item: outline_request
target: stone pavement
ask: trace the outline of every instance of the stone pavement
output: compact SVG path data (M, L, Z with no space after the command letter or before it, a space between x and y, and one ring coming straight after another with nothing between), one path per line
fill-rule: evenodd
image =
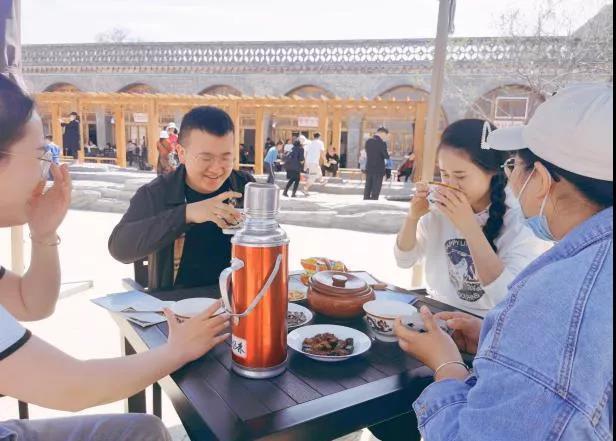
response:
M115 262L107 253L107 240L112 229L120 218L119 214L71 210L60 230L63 241L60 249L64 282L92 280L95 287L83 293L66 296L60 300L55 315L44 321L27 325L35 334L79 359L114 357L120 356L119 334L116 326L106 312L91 303L90 299L122 290L121 279L132 276L132 267ZM342 260L352 269L369 269L376 277L409 288L411 278L409 271L397 269L393 255L394 235L374 234L326 228L320 229L292 226L284 226L291 239L290 258L291 268L298 268L300 259L312 256L324 256ZM176 440L185 440L186 436L178 417L169 401L165 397L163 407L164 411L163 420L172 431ZM0 229L0 262L6 264L10 262L10 234L8 229ZM2 398L0 402L0 421L17 417L17 405L12 399ZM123 403L119 402L85 411L81 414L124 412ZM31 406L32 418L44 418L64 416L69 414ZM368 434L359 432L345 437L345 441L366 441L371 439ZM323 204L329 203L324 197Z
M336 228L364 232L393 234L399 231L408 209L408 203L392 202L385 199L386 195L400 197L408 196L411 191L410 185L385 183L382 201L363 201L363 184L359 181L336 179L330 179L328 183L314 185L308 198L298 191L298 198L282 198L280 221L285 224L321 228ZM127 210L130 200L137 189L154 178L152 173L125 170L112 166L94 166L88 164L84 166L72 166L71 171L74 181L73 203L72 208L81 210L119 213L123 213ZM280 187L284 187L285 179L280 179L276 182ZM260 175L257 179L264 180Z

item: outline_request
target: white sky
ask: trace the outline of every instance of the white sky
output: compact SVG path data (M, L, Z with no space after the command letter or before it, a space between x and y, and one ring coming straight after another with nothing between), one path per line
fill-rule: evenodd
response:
M144 41L241 41L406 38L433 37L435 33L438 0L164 0L22 0L23 43L28 44L93 42L97 34L118 27L130 30L133 35ZM457 29L456 36L495 36L503 33L499 18L515 7L524 13L524 24L531 25L536 18L538 5L552 1L558 4L558 33L566 34L570 27L577 28L597 12L607 0L458 0Z

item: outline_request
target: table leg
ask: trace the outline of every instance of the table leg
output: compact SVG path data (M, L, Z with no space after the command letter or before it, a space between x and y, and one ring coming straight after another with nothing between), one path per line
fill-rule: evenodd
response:
M125 413L147 413L146 400L146 396L145 391L143 391L129 398L125 402ZM122 352L124 356L136 355L136 352L127 339L122 337Z

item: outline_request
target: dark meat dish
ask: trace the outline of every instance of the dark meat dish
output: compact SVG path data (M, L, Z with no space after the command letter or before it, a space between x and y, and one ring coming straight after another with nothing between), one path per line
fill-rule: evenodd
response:
M289 311L287 315L287 323L289 327L297 327L303 325L307 320L306 314L303 312L293 312Z
M340 357L351 355L354 351L354 338L342 339L337 338L334 334L328 333L324 333L304 340L302 348L304 352L312 355Z

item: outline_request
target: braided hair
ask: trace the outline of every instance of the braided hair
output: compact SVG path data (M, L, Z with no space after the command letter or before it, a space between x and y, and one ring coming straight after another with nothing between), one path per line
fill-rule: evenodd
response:
M496 127L487 121L476 119L464 119L450 125L443 134L439 149L445 147L466 152L472 162L483 170L493 175L490 185L490 196L491 204L489 210L489 218L483 229L485 235L493 249L497 252L496 240L499 236L504 225L504 218L507 211L506 198L507 177L501 167L508 157L508 153L483 148L485 139L487 124L491 130L496 130Z

